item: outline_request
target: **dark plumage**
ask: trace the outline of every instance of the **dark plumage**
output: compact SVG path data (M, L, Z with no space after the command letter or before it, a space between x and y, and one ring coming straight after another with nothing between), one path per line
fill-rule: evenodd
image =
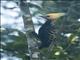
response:
M41 28L39 30L39 34L38 34L41 41L42 42L41 47L41 48L44 47L48 47L50 44L52 40L51 38L50 40L50 35L52 32L51 31L55 32L54 31L55 27L54 29L54 23L53 25L51 20L49 20L44 24L43 24Z
M40 48L47 47L49 47L50 43L51 45L52 40L54 40L56 38L54 37L56 32L55 29L55 28L54 24L55 26L54 22L56 22L56 20L62 16L66 15L64 14L66 13L50 13L52 14L48 14L47 16L41 16L47 20L42 26L39 30L39 34L38 35L40 39L42 44L41 44ZM54 43L55 43L56 42L54 42Z

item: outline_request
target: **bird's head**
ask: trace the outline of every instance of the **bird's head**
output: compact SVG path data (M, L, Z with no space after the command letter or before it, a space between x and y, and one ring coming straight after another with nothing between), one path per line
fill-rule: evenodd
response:
M65 15L65 13L50 13L44 16L41 16L44 18L48 20L55 21L61 17Z

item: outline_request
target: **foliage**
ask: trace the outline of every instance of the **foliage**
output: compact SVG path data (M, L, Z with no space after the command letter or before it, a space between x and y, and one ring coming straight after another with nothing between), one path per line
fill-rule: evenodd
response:
M48 13L57 12L65 12L66 14L66 16L60 18L60 20L59 18L55 24L55 29L56 27L55 31L58 33L55 35L56 39L55 38L56 42L54 46L54 44L52 44L47 48L40 49L42 59L45 60L51 60L49 59L54 60L80 60L80 21L77 20L80 19L80 1L76 1L76 0L71 1L69 0L70 1L56 0L58 1L53 0L51 1L42 1L42 5L40 7L34 4L29 3L31 4L29 4L32 9L32 7L39 10L36 10L38 11L33 12L32 16L34 16L40 14L44 15ZM1 49L3 49L3 51L0 51L2 53L4 53L8 55L8 54L12 54L13 57L14 55L18 57L23 59L24 60L29 60L28 51L28 45L26 39L26 34L24 34L24 33L20 31L15 29L5 28L5 30L1 30L0 28L1 38L0 36L1 40ZM15 31L17 32L19 36L14 35L10 34L13 32ZM52 34L50 35L51 39L55 40L54 39L54 34ZM25 8L24 10L26 10Z
M55 12L65 12L66 14L66 16L60 18L60 20L59 18L55 24L55 29L56 27L55 31L57 32L56 36L53 32L50 36L52 40L53 38L53 42L55 40L56 42L53 43L52 46L51 46L45 50L45 48L42 49L44 52L44 56L48 59L57 60L80 60L79 56L80 58L80 29L79 31L80 27L80 22L78 20L80 17L79 16L80 14L78 14L80 11L78 8L80 8L79 2L71 1L65 2L67 1L56 2L58 1L54 2L56 4L52 5L46 2L49 2L47 1L43 4L47 3L45 4L49 4L47 5L50 6L49 8L51 7L53 11L53 12L57 11ZM56 38L57 39L54 39L54 34ZM50 11L51 9L50 10L47 8L46 6L47 10L48 10ZM58 10L53 10L55 8ZM47 50L47 53L45 53L46 52ZM48 12L50 13L51 13L51 12ZM55 43L55 45L53 44Z
M20 58L23 58L23 60L28 60L30 58L27 56L28 52L28 47L25 34L22 32L16 29L9 29L11 28L7 29L9 28L4 28L4 31L1 27L0 31L1 30L0 34L1 32L1 46L2 48L0 49L4 50L0 52L3 53L8 54L9 53L13 55L11 56L16 56ZM14 33L15 33L15 34L14 35ZM16 34L18 35L15 35ZM4 44L3 45L3 43L4 43Z

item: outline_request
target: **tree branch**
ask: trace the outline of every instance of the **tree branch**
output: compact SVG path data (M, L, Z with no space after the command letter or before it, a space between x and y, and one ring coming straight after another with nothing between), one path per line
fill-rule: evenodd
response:
M38 37L34 36L36 33L34 32L34 28L32 20L32 15L30 13L29 7L29 3L25 0L26 1L22 0L24 1L21 0L20 3L20 8L22 12L23 22L24 20L24 25L26 33L27 40L29 53L30 55L30 60L39 60L39 57L35 57L35 55L33 58L33 56L35 53L39 53L38 46ZM37 54L37 55L38 55L39 54Z

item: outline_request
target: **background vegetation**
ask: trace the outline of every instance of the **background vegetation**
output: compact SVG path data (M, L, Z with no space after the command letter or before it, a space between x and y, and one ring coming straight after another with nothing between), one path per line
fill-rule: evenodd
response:
M58 1L52 0L47 0L45 1L31 1L28 3L24 3L27 4L28 4L28 6L30 9L30 13L32 17L37 17L41 15L45 15L49 13L58 12L62 12L66 13L66 16L60 18L55 24L56 29L54 30L58 33L54 36L53 32L50 36L52 40L53 38L53 41L55 37L56 39L54 40L56 40L55 44L56 43L55 47L52 43L51 46L47 48L39 49L38 50L40 53L39 57L41 58L37 59L37 60L41 59L39 60L51 60L49 59L54 60L80 60L80 1L74 0L70 1L70 0L65 1L63 0L56 0ZM1 44L0 42L1 46L0 50L1 54L1 58L5 56L6 55L10 57L14 57L14 56L20 58L19 60L30 60L30 54L28 49L28 45L25 29L20 30L15 28L9 27L9 25L1 25L0 29L1 37L0 36L1 40ZM6 0L9 1L5 3L7 3L11 2L11 1L15 3L16 4L17 4L18 8L22 9L21 8L20 5L19 5L21 1L10 0ZM16 6L15 7L11 7L9 8L5 5L1 5L5 10L5 12L7 8L7 10L11 10L12 8L12 10L16 8ZM39 26L40 24L40 27L43 23L40 22L41 20L40 18L40 21L38 21L38 23L33 22L33 26L35 27L35 25ZM20 17L24 14L25 14L24 12L19 12L19 15L14 18L16 19ZM29 11L25 7L26 5L25 6L23 5L21 6L25 8L25 9L22 10L25 11L23 10ZM6 14L3 14L1 11L1 15L4 15ZM24 23L24 27L26 23L23 21ZM7 59L9 60L13 58L11 58ZM27 15L28 13L26 11ZM37 21L38 20L39 20L38 18ZM17 32L17 36L16 34ZM14 60L14 58L13 59Z

